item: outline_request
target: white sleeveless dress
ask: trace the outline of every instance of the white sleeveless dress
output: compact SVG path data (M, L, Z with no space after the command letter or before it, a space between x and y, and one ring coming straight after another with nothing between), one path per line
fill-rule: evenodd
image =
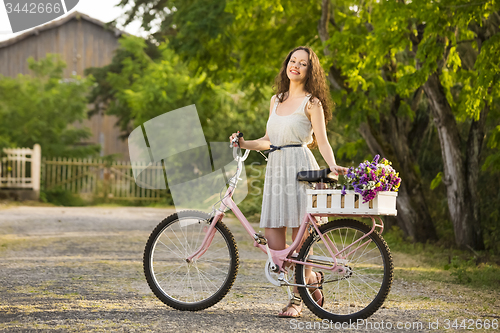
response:
M292 144L302 144L302 147L287 147L270 153L268 160L265 177L260 225L261 228L298 227L306 211L306 191L308 184L296 180L297 172L305 170L318 170L319 166L307 145L313 141L312 134L313 134L312 125L305 113L304 109L311 95L307 95L295 113L285 116L280 116L275 113L280 101L276 97L273 110L267 123L267 131L271 144L275 146L280 146Z

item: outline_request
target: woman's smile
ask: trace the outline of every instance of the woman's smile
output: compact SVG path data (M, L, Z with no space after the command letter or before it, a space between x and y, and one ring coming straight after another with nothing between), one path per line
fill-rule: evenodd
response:
M293 53L287 65L287 74L289 79L296 81L300 81L304 80L307 75L308 69L308 53L303 50L298 50Z

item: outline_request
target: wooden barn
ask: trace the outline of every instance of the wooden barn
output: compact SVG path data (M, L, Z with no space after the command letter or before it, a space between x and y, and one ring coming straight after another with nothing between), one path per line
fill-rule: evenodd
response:
M47 53L58 53L67 65L63 76L68 78L73 74L84 75L84 70L89 67L101 67L110 63L115 49L119 46L118 39L124 32L108 26L104 23L79 12L75 12L61 19L36 28L18 36L0 43L0 75L14 77L20 74L31 74L28 66L27 59L32 56L36 61L45 57ZM85 144L101 144L102 150L100 155L120 154L118 160L129 160L127 143L119 138L120 130L115 125L117 121L117 117L100 114L96 114L81 124L73 124L77 126L83 126L91 128L92 136Z

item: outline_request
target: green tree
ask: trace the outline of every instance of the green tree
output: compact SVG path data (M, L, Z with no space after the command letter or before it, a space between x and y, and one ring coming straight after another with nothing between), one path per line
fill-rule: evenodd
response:
M418 157L422 154L422 134L431 130L428 119L432 119L439 138L443 180L447 193L448 207L457 245L477 249L484 249L480 213L481 200L478 191L483 139L487 133L487 118L495 98L499 97L498 82L499 74L498 57L500 53L499 4L494 1L475 3L454 0L430 1L402 1L366 2L361 6L350 1L336 1L332 9L329 0L323 0L322 22L319 26L320 35L325 43L325 54L332 53L330 72L332 83L341 93L339 97L343 107L348 107L347 115L357 118L360 132L373 153L380 152L392 158L401 172L406 186L402 187L403 200L411 200L412 211L410 217L428 218L421 181ZM429 234L432 224L421 223L404 223L414 227L416 238Z
M261 102L253 106L245 92L239 90L237 83L225 82L218 84L203 70L191 71L188 63L175 53L167 42L161 43L152 56L147 43L144 39L132 36L127 36L120 39L120 46L110 65L102 68L89 68L86 73L94 75L97 84L93 88L90 95L90 103L105 108L107 113L118 116L125 138L136 127L153 118L167 112L192 104L196 105L207 141L227 141L227 137L237 128L238 124L247 123L248 135L258 135L265 127L267 102ZM247 112L252 106L255 112Z
M217 15L211 15L212 5L204 1L174 2L138 1L130 13L130 17L151 7L150 12L158 15L142 17L145 28L155 16L163 19L162 27L156 36L167 37L176 51L187 61L197 66L201 64L214 70L206 72L208 76L221 81L229 79L239 83L241 88L250 85L255 87L253 96L254 100L269 99L258 88L270 86L285 54L295 46L307 44L318 50L324 51L324 66L329 74L328 78L334 90L347 92L351 91L346 83L339 81L343 79L340 68L334 67L331 51L323 47L322 40L328 39L324 24L331 24L331 17L322 18L322 13L330 13L322 8L322 4L315 1L301 1L299 7L295 1L276 1L271 3L259 0L247 1L226 1L225 8L217 7ZM416 184L416 188L421 188L419 177L414 176L413 168L409 168L408 175L402 170L404 180L398 204L400 208L398 219L400 224L407 234L420 241L436 237L425 203L422 191L410 194L406 189ZM342 93L334 93L339 106L338 113L342 115L342 110L349 110L350 101L342 100ZM361 112L351 119L343 119L353 128L357 128L364 114ZM352 29L348 32L353 41L361 42L363 38L358 29L364 29L362 25L357 29ZM346 141L334 134L339 131L332 122L329 126L329 136L338 138L337 143ZM342 10L349 14L349 2L343 2ZM349 147L360 147L359 140L355 140ZM203 33L207 37L199 40L192 38ZM397 156L386 153L386 156L397 162ZM346 50L342 50L347 57L352 48ZM378 113L377 108L372 108L371 113ZM174 6L177 10L165 10ZM188 15L180 15L180 13L191 13ZM330 3L324 0L323 5ZM409 181L415 177L414 183Z
M365 145L355 137L357 130L373 154L380 153L392 160L404 179L398 202L398 223L408 235L419 241L436 238L429 208L428 186L433 178L433 187L441 180L446 189L449 217L453 225L457 244L462 247L483 248L481 216L495 216L493 193L489 186L480 186L483 192L479 195L478 184L485 176L480 172L488 173L490 179L498 179L498 125L499 18L499 3L493 0L474 3L465 0L381 1L324 0L320 2L280 0L270 2L258 0L215 2L211 1L139 0L133 3L129 18L141 17L146 28L156 17L162 20L161 28L155 36L157 42L167 38L174 49L193 71L202 70L215 82L235 82L241 87L254 86L251 97L256 101L263 100L265 95L259 88L270 84L285 53L296 45L306 44L323 51L323 60L337 105L337 116L353 140L342 149L352 156ZM129 4L131 0L122 0L121 5ZM486 215L481 212L481 207L487 207Z
M13 78L0 76L0 147L31 147L36 143L41 145L43 155L47 157L57 156L80 157L97 154L100 146L83 146L79 145L82 139L88 138L91 134L88 128L75 128L72 124L85 119L87 104L86 97L91 81L76 77L69 79L63 79L62 74L65 64L55 55L48 54L46 58L36 61L29 59L29 67L33 72L34 76L24 75Z
M412 49L415 53L415 72L406 74L400 81L408 87L422 87L427 98L430 112L438 133L443 163L443 181L446 186L449 212L454 228L456 241L459 246L480 249L484 248L480 214L479 179L483 141L488 130L486 126L491 108L497 108L492 100L500 98L498 82L500 75L499 59L500 53L500 5L494 1L471 3L467 1L442 1L437 5L430 1L424 1L417 4L404 4L399 9L409 13L405 16L412 19L413 26L408 26Z

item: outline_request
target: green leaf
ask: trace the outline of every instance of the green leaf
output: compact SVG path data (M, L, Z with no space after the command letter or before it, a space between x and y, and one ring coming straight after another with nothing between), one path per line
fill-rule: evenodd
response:
M430 187L431 190L433 190L441 184L442 180L443 173L441 172L439 172L432 181Z

